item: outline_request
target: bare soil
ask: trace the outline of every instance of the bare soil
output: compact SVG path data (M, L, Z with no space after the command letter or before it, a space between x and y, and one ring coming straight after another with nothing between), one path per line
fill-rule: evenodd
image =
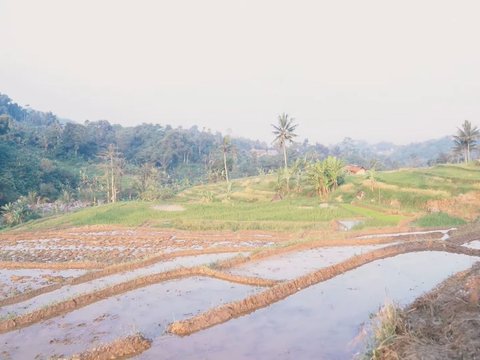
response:
M453 198L438 200L431 200L425 205L425 209L430 212L444 212L452 216L459 217L467 220L472 221L478 218L480 214L480 211L478 205L480 201L480 192L468 192L468 193L459 195L459 196Z
M151 345L151 340L147 339L140 334L131 336L117 340L109 344L104 345L83 353L72 356L70 360L99 360L122 359L131 357L148 349Z
M253 249L270 247L276 244L294 239L296 234L246 231L238 232L201 232L170 230L155 230L147 228L133 228L92 226L54 231L40 231L0 234L0 267L11 268L22 266L33 268L57 268L59 263L68 263L69 268L99 268L109 265L144 259L154 254L182 251L230 248L246 248Z
M382 358L389 359L423 359L427 360L456 359L480 359L480 262L467 271L459 273L443 282L437 289L416 300L404 313L402 331L391 346L385 349Z

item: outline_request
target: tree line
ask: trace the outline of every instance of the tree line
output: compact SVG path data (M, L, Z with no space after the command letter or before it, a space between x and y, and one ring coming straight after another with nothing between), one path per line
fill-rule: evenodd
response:
M301 179L309 179L315 186L319 195L323 196L340 183L333 175L342 164L351 162L368 168L374 163L378 169L389 169L401 166L422 166L440 162L471 161L477 148L478 128L466 120L454 138L455 148L451 149L452 140L448 137L434 141L400 147L387 143L370 145L364 142L346 138L340 143L328 146L317 143L312 144L307 140L295 143L297 124L288 114L281 114L272 129L273 142L269 143L247 139L231 137L194 126L188 129L156 124L143 124L132 127L113 125L106 120L86 121L82 124L60 119L51 112L43 112L17 105L6 95L0 93L0 206L14 202L22 196L50 202L60 199L78 199L94 203L117 201L121 199L136 199L151 200L171 196L180 189L193 184L229 180L233 178L256 175L260 173L277 172L279 194L297 189Z

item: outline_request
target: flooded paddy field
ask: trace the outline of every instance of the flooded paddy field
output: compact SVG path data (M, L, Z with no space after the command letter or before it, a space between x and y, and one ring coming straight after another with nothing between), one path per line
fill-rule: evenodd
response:
M140 332L149 338L155 338L161 336L165 331L167 325L171 322L191 316L215 306L247 296L259 290L259 288L236 284L214 279L198 277L193 277L174 281L170 281L135 290L122 295L108 298L67 314L21 329L0 335L0 345L5 356L9 356L13 359L48 359L52 357L67 357L113 340ZM28 348L22 344L26 338L30 339Z
M436 252L421 252L401 255L391 258L376 261L299 292L281 301L247 315L185 337L167 336L154 339L152 348L140 355L138 359L155 359L159 353L165 359L195 359L200 358L221 359L235 353L235 359L261 358L265 359L294 358L349 359L362 349L364 344L363 327L368 321L370 315L376 312L386 300L407 304L425 292L430 290L447 277L472 266L479 258L469 256Z
M240 233L230 232L213 232L209 233L178 231L166 231L119 229L115 230L111 229L100 231L101 227L92 229L78 229L58 231L22 233L10 235L0 234L0 262L13 262L22 263L37 262L46 264L70 262L83 263L95 263L100 267L104 265L119 263L147 258L153 254L178 252L194 250L213 250L220 249L247 250L269 248L276 244L292 239L291 235L256 232L244 232Z
M324 247L284 254L261 260L253 261L243 265L232 268L229 272L236 275L251 276L280 280L286 279L290 280L315 270L320 269L338 263L351 257L357 255L386 246L389 244L376 245Z
M408 231L368 234L362 233L329 241L317 236L247 231L243 232L196 232L143 229L81 228L52 232L0 235L0 359L35 358L39 359L64 358L105 348L104 355L111 358L136 356L141 359L206 358L210 359L239 358L307 358L348 359L364 350L369 318L387 299L407 305L454 273L469 268L480 259L478 240L462 245L448 241L454 229ZM140 335L146 340L141 349L125 352ZM114 343L119 343L122 352L115 351Z
M86 270L73 269L65 270L30 269L2 269L0 272L0 300L50 285L65 281L81 275L85 274Z
M209 264L213 262L239 255L236 253L224 253L222 254L209 254L203 255L182 257L166 261L156 263L150 266L143 267L132 271L126 271L85 282L76 285L64 286L58 289L35 297L26 301L4 306L0 308L0 317L24 314L44 307L51 303L74 298L79 295L100 290L115 285L146 276L157 274L171 270L184 267L192 267L204 264Z

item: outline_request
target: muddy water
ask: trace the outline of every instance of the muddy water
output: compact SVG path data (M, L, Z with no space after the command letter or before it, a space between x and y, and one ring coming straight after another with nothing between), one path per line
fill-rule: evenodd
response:
M151 349L140 355L139 359L273 359L350 359L363 348L363 343L357 336L370 315L389 299L405 305L432 288L453 273L469 268L479 258L439 252L422 252L400 255L393 258L376 261L304 290L282 301L248 315L183 338L171 335L156 338Z
M11 314L22 314L36 310L52 303L60 301L88 292L90 292L143 276L154 274L171 270L181 267L190 267L204 264L208 265L209 263L230 258L239 254L237 253L224 253L222 254L210 254L194 256L181 257L167 261L157 263L153 265L146 267L101 278L80 284L71 286L66 286L52 292L41 295L27 301L0 308L0 317L5 316L11 316Z
M0 272L0 300L9 297L22 293L26 291L30 291L41 287L53 284L58 280L61 280L67 278L76 277L84 274L87 270L51 270L29 269L2 269Z
M474 249L480 249L480 240L477 240L464 244L464 246Z
M361 224L365 221L359 220L340 220L336 222L340 225L341 229L342 230L347 231L351 230L356 226Z
M7 354L12 359L48 359L56 355L69 356L92 348L113 340L140 332L151 339L163 335L167 325L173 321L190 317L213 307L245 297L261 289L248 286L229 283L221 280L199 277L193 277L154 285L104 300L59 317L12 332L0 335L0 359L8 358ZM28 346L24 345L28 340Z
M431 230L425 231L405 232L395 233L379 234L367 235L356 237L359 239L368 239L386 237L399 237L409 235L425 235L435 233L442 233L443 235L442 240L447 240L450 238L449 234L452 230L453 231L457 230L457 228L449 228L451 229L441 230Z
M285 279L289 280L319 269L341 262L355 255L360 254L389 245L373 245L340 247L318 248L292 253L288 253L271 258L241 265L229 271L231 273L236 275L251 276L277 280Z

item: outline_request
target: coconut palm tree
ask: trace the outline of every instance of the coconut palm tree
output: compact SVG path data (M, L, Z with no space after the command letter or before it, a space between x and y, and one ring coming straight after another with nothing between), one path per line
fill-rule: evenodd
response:
M285 169L288 169L288 165L286 147L287 143L292 143L294 138L298 135L293 133L298 125L294 123L294 118L289 117L289 115L285 113L278 116L278 125L272 124L273 129L274 127L273 134L276 136L273 142L278 144L282 148L284 156L284 165Z
M476 148L478 139L480 135L480 131L477 126L472 126L471 121L465 120L461 128L457 128L457 133L454 137L455 150L463 153L465 163L471 162L471 151Z

